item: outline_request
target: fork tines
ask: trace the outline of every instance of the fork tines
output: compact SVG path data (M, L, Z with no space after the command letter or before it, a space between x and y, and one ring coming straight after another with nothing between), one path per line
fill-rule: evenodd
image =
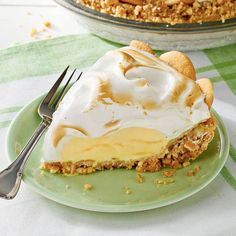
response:
M68 85L72 78L76 70L75 68L72 73L66 83L63 88L60 92L58 96L54 102L54 106L57 106L63 97L67 87L68 87Z
M55 110L57 106L60 102L64 95L68 86L74 75L76 71L76 69L74 69L72 73L63 87L59 93L57 91L62 82L66 75L69 68L69 66L66 67L66 68L59 77L58 79L50 90L46 96L43 100L41 104L45 107L49 107L53 110ZM79 80L82 74L82 72L81 72L76 80L77 81Z

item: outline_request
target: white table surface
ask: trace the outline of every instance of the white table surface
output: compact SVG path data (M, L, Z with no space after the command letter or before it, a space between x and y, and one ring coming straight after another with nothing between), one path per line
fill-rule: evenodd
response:
M232 202L235 202L235 194L225 182L223 178L219 177L213 183L198 194L193 196L186 200L170 206L150 211L131 214L109 214L97 213L73 209L48 200L32 191L23 183L18 196L12 201L8 201L0 199L0 236L13 236L24 235L28 236L41 235L64 236L77 235L81 236L92 235L133 235L137 236L142 235L161 235L170 236L175 235L230 236L236 235L236 227L231 223L234 217L236 222L236 212L231 209ZM0 49L5 48L13 45L17 43L27 42L35 40L29 35L33 27L39 30L43 28L43 22L49 20L52 24L52 28L38 36L40 40L49 36L55 36L87 32L71 18L60 10L52 0L0 0ZM5 156L4 146L0 151L0 167L1 169L7 166L8 162ZM215 208L218 200L223 197L226 199L224 206ZM0 136L1 143L5 140L7 129L4 129ZM7 118L11 118L16 114L6 114ZM221 215L216 221L213 217L217 215ZM225 192L230 192L228 196L224 196ZM205 215L203 219L198 216ZM228 222L228 218L232 219ZM208 219L206 223L204 219Z
M52 0L0 0L0 48L3 48L11 46L17 43L27 42L37 40L30 36L31 30L34 28L40 31L43 27L43 22L48 21L52 22L52 28L38 35L38 39L44 39L48 37L53 37L70 34L82 33L87 32L83 28L68 15L63 12Z

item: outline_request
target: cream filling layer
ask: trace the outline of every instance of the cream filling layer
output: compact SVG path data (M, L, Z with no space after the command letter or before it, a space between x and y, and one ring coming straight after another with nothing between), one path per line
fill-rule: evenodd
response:
M166 146L168 141L162 133L156 130L147 128L135 127L131 127L129 128L119 129L109 133L103 136L95 138L91 137L75 137L70 139L66 141L62 147L61 154L61 162L70 161L74 161L72 162L87 160L92 160L97 162L104 161L110 161L113 159L126 161L127 160L134 160L154 155L158 155L162 153Z

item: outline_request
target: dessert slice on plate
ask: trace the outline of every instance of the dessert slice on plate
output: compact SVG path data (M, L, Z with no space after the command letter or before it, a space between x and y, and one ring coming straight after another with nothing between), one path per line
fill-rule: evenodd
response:
M211 82L207 79L196 80L195 70L190 60L185 54L175 51L164 53L158 58L149 46L139 41L132 41L129 46L108 52L95 63L70 89L65 96L54 115L52 123L45 137L44 144L44 159L41 167L54 173L75 174L88 174L100 170L119 168L135 168L139 171L157 171L162 167L180 168L196 158L205 150L213 138L216 125L214 120L211 116L210 110L213 100L213 88Z

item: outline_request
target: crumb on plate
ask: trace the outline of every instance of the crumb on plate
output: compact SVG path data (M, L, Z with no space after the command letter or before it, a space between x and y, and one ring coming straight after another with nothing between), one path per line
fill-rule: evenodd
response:
M90 190L94 187L92 185L87 183L88 184L84 184L84 189L86 190Z
M162 184L166 185L172 183L176 182L175 181L174 179L156 179L155 181L154 179L154 184Z
M197 164L194 168L195 173L196 172L199 172L200 170L200 166L198 165Z
M191 176L190 177L195 175L195 172L192 170L191 170L187 172L187 176Z
M130 188L126 186L125 189L125 194L129 195L133 193L132 192Z
M167 170L162 172L163 176L166 177L171 177L175 174L176 170L174 169L170 170Z
M144 180L143 176L139 173L137 173L136 176L136 182L139 183L143 183L144 181Z

